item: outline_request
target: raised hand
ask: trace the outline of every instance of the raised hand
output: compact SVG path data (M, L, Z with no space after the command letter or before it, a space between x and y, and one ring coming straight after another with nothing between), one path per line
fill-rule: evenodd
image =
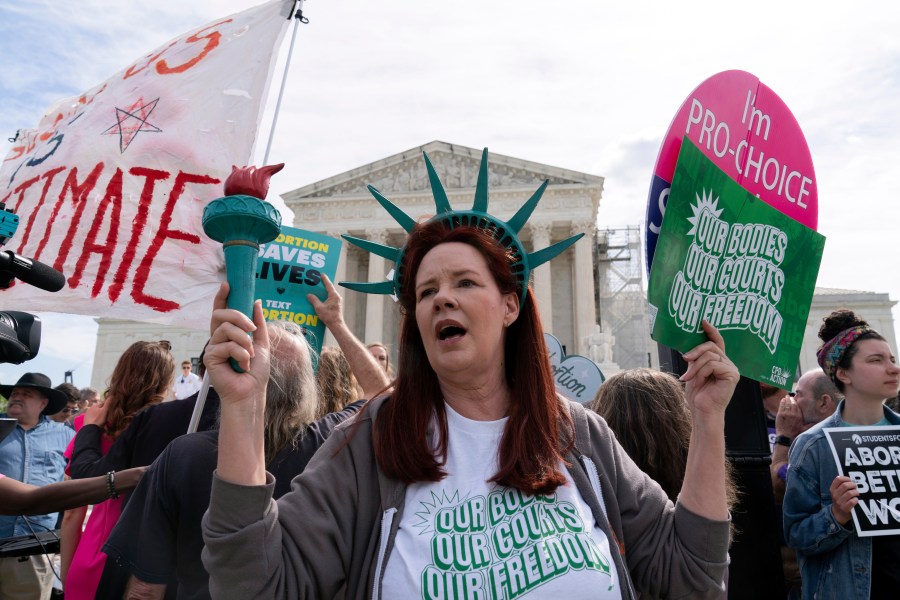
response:
M701 324L708 338L707 342L702 343L683 355L688 364L688 370L679 378L686 383L685 396L695 418L705 415L722 416L733 394L740 377L738 370L725 353L724 341L721 335L714 327L704 320Z
M204 360L211 383L215 388L223 404L246 402L261 398L264 403L266 385L269 377L269 341L260 303L256 301L253 308L254 322L238 311L227 308L228 284L223 282L215 298L210 326L211 336L204 354ZM230 361L232 357L245 372L239 373L232 369Z
M778 412L776 416L776 434L794 438L807 429L809 428L804 424L802 412L799 406L793 398L788 395L781 399Z
M324 302L312 294L307 294L307 299L312 305L317 315L324 323L329 330L333 330L342 323L343 319L342 297L328 277L323 273L321 277L324 286L327 292L327 296Z
M215 298L211 322L211 336L204 355L204 360L210 380L220 398L219 448L217 474L220 479L242 485L259 485L265 482L264 445L263 437L266 388L269 376L269 340L260 302L256 301L253 306L253 322L239 311L225 308L229 287L224 283ZM231 366L231 359L235 360L244 372L237 372ZM249 333L255 334L251 340Z
M696 514L718 520L728 519L728 507L726 489L724 414L740 377L737 369L726 355L723 338L713 326L703 320L702 327L709 339L683 355L689 367L680 379L686 383L685 398L691 410L693 423L684 479L679 500L687 508Z
M102 400L93 404L84 411L84 425L96 425L102 427L106 424L107 418L107 408L104 401Z

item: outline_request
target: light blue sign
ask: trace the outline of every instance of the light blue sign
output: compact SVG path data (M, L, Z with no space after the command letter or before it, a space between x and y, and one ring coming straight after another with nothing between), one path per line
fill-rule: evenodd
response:
M583 404L588 404L592 402L605 378L598 365L588 358L578 355L566 356L558 339L550 333L544 333L545 343L548 349L550 359L557 391L567 398Z

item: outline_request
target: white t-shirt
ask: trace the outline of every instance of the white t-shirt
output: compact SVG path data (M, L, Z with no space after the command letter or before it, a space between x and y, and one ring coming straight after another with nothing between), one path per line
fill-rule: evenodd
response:
M175 379L175 398L180 400L188 397L199 391L203 382L200 377L192 372L186 376L182 374L177 376Z
M498 470L498 447L507 419L489 422L468 420L446 405L449 438L446 468L448 475L442 482L409 485L406 492L405 506L393 549L386 564L382 590L383 598L398 598L500 600L518 598L601 599L622 597L607 537L597 526L590 511L564 467L568 483L549 496L527 496L519 491L487 482Z

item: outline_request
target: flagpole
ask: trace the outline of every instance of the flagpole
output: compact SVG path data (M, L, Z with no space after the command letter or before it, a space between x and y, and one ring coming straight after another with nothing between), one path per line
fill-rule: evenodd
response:
M274 112L272 124L268 141L262 164L264 165L268 164L268 160L274 136L276 130L276 126L286 84L287 76L291 61L296 38L297 31L300 23L306 24L310 21L302 15L302 7L305 0L297 0L296 8L293 14L294 22L294 26L281 84Z
M275 131L288 73L295 43L297 31L300 23L308 24L309 20L303 16L302 7L305 0L295 0L295 9L288 18L293 18L295 22L278 97L276 103L271 129L262 165L267 164ZM209 374L205 372L188 428L187 433L193 433L197 431L201 415L204 408L210 387Z
M187 432L188 433L195 433L198 428L200 418L203 411L210 387L209 377L208 372L204 372L202 381L197 400L194 407Z

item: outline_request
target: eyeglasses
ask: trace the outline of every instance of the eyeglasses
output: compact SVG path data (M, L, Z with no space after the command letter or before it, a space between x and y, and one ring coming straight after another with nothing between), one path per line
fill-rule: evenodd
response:
M168 351L171 351L172 347L170 341L166 340L161 340L157 342L159 346Z
M80 408L76 407L64 407L60 412L71 414L72 413L78 413Z

